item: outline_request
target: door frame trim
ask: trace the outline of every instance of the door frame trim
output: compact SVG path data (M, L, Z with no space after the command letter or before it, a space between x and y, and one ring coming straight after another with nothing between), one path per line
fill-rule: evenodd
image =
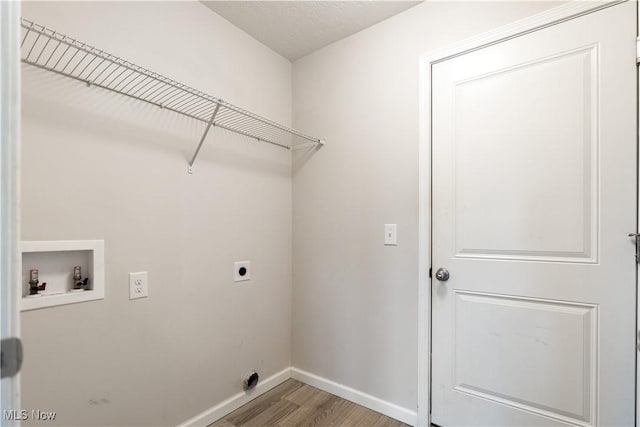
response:
M417 426L430 426L431 347L431 298L430 294L431 282L429 271L431 267L431 87L431 67L437 63L486 47L512 39L609 7L628 1L629 0L605 0L601 1L576 0L479 35L456 44L421 55L419 61L419 199L418 295L418 355ZM636 400L637 425L640 425L640 402ZM638 370L636 371L636 384L638 385ZM637 397L640 390L638 386Z
M640 1L636 3L636 17L637 21L636 34L636 79L638 83L637 90L637 123L638 129L637 138L637 147L640 147L640 71L639 67L640 55ZM636 352L636 426L640 426L640 358ZM637 265L636 284L637 299L636 304L636 329L637 343L636 347L640 350L640 294L637 286L640 276L640 264ZM636 231L640 231L640 193L636 195L638 204L636 226ZM640 150L638 150L638 167L638 184L637 191L640 191Z
M0 1L0 168L0 283L1 305L0 310L1 338L20 337L20 302L21 294L19 286L20 260L18 249L19 233L19 168L20 146L20 48L21 32L19 22L21 5L20 1ZM19 374L13 377L3 378L1 386L0 409L20 409L20 383ZM0 425L4 426L8 422L2 417Z

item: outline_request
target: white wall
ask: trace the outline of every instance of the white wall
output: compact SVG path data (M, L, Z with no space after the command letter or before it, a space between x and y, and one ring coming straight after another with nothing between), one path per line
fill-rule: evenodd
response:
M204 129L203 124L23 65L22 236L24 240L105 239L106 256L106 298L100 301L22 312L25 357L22 376L22 408L57 411L56 425L175 425L241 391L241 375L254 368L265 378L291 365L291 157L288 151L216 130L211 132L191 175L187 175L187 163ZM24 2L23 16L285 124L291 121L291 64L197 2ZM150 297L129 302L128 272L149 271ZM233 260L252 260L252 281L239 285L232 283Z
M327 137L327 145L313 154L304 152L294 159L294 234L293 366L415 411L417 402L418 262L430 262L418 259L418 65L419 55L528 16L559 4L550 2L433 2L429 1L368 29L296 61L293 69L294 126ZM383 246L383 227L385 223L398 223L398 246Z

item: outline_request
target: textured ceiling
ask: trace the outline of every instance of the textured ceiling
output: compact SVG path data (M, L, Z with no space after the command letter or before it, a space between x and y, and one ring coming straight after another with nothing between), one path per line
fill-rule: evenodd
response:
M291 60L297 59L318 49L359 31L418 4L423 1L314 1L201 1L209 8L272 49Z

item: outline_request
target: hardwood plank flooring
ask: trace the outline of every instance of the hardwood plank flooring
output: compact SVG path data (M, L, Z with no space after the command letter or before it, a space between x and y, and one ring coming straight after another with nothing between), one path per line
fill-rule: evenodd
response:
M295 380L289 379L266 393L256 398L220 420L213 423L208 427L406 427L406 424L359 405Z

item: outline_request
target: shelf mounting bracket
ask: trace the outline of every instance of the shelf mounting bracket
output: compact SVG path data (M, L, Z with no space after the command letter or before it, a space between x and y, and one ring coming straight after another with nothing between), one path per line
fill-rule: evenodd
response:
M195 151L189 163L188 169L188 173L192 175L193 171L192 168L207 135L211 127L215 126L214 121L220 107L219 101L216 105L215 109L210 118L205 129L203 134Z

